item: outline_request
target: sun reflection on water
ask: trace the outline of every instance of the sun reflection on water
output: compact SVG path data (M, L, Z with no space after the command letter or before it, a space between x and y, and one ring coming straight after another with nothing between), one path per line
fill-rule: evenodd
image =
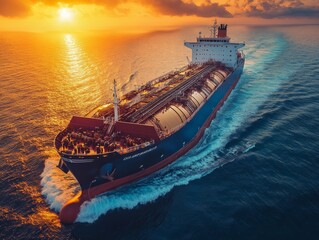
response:
M65 55L68 69L67 69L71 77L81 77L83 74L83 70L82 66L83 62L83 52L81 48L80 48L73 35L71 34L65 34L64 36L64 40L66 48Z
M66 34L63 36L64 46L64 51L62 52L64 59L65 64L64 65L65 71L67 74L68 79L65 80L65 83L69 85L70 88L68 92L73 99L80 100L78 104L81 109L87 109L89 104L89 108L97 104L97 99L96 94L99 94L101 86L98 84L97 80L99 77L99 71L96 65L92 60L85 47L81 41L81 36L76 34Z

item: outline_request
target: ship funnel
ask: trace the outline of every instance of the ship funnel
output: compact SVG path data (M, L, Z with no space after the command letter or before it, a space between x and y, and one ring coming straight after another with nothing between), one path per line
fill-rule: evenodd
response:
M113 91L114 103L113 101L114 105L114 120L115 122L119 120L119 114L118 107L119 101L117 97L116 81L114 78L114 86Z
M221 24L218 28L218 33L217 37L220 38L226 38L227 36L227 24Z

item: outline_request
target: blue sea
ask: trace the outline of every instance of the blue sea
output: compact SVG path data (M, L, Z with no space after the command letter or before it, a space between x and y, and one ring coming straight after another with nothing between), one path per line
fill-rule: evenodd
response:
M79 186L70 173L65 174L55 167L60 159L53 146L53 140L56 134L65 127L73 115L83 115L95 107L112 100L111 82L116 79L123 94L158 76L187 64L186 56L191 57L191 51L183 46L183 40L194 40L198 33L208 30L206 26L138 34L117 34L100 32L82 33L22 33L4 32L0 36L0 239L210 239L319 239L319 225L319 25L293 25L289 26L229 26L229 34L234 42L245 42L246 63L242 77L197 146L175 162L162 170L142 180L100 196L83 205L75 225L61 225L57 215L64 203L79 191Z

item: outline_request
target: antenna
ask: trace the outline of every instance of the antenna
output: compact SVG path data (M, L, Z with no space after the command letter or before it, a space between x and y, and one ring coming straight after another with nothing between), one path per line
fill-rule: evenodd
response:
M119 113L118 109L118 105L119 101L117 97L116 81L114 78L114 86L113 91L114 103L113 101L114 105L114 120L115 122L119 120L119 116L118 111Z
M186 56L189 66L191 63L191 62L188 56Z
M211 35L209 36L212 38L216 38L217 29L218 25L217 26L217 21L215 18L214 23L210 28Z

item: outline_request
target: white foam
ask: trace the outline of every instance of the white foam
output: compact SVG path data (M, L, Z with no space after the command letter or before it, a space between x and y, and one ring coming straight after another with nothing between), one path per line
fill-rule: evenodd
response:
M79 187L76 181L70 173L64 174L61 170L56 167L57 166L59 157L53 152L49 152L48 154L53 156L45 160L45 166L41 176L42 195L45 196L47 203L50 204L50 208L58 212L59 212L62 207L75 193L79 191Z

